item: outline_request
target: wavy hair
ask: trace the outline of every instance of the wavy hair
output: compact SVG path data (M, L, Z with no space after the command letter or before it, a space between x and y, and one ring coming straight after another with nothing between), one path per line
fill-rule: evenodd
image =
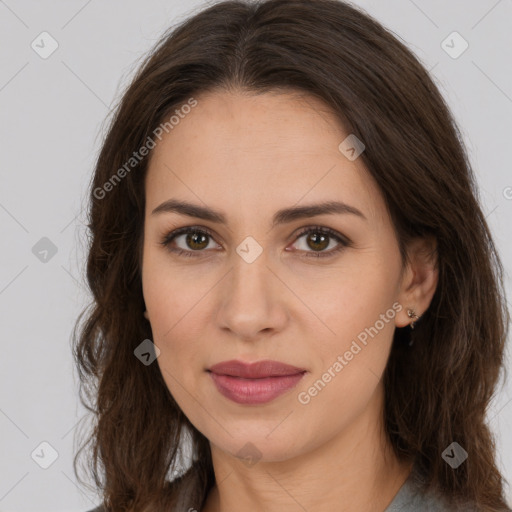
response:
M151 154L127 168L126 164L180 105L203 92L241 90L254 94L279 90L299 91L321 99L337 115L345 128L364 142L366 148L360 158L379 187L393 220L403 264L407 261L407 242L416 237L433 236L437 243L438 285L429 308L415 325L413 346L409 346L410 327L396 329L384 376L385 390L384 423L389 440L399 460L413 461L424 474L427 488L438 488L448 500L469 499L486 511L507 510L503 487L505 482L497 466L494 439L486 422L486 413L503 371L504 350L510 322L503 286L503 268L481 207L476 182L459 129L436 85L422 64L398 38L361 9L338 0L286 0L246 1L232 0L206 7L167 31L142 62L114 110L96 162L89 193L88 223L89 239L86 274L93 301L79 316L73 332L73 353L79 373L81 401L93 415L95 425L75 456L74 467L78 479L77 461L86 454L87 468L102 493L106 511L176 510L176 497L187 480L170 481L169 473L178 473L183 462L180 451L188 432L194 465L194 480L186 492L199 511L215 480L208 440L187 420L168 390L156 363L145 367L133 354L143 339L152 339L150 323L144 319L141 267L145 198L145 177ZM468 460L453 470L440 455L455 440L469 453Z

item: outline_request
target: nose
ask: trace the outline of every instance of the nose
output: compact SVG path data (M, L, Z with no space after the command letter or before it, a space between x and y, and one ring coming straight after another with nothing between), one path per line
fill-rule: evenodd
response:
M221 297L217 313L217 323L221 329L231 332L234 337L248 341L255 340L263 335L269 336L281 331L285 328L289 318L288 310L286 306L287 295L285 286L275 275L275 270L270 268L264 251L255 261L249 263L235 253L233 260L233 268L222 281L222 286L219 291Z

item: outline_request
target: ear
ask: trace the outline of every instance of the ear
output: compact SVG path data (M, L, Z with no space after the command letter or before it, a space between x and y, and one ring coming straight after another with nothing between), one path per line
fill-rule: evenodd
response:
M404 270L400 285L398 298L397 299L403 308L395 317L395 325L398 327L403 327L410 324L413 320L407 314L408 308L413 309L418 317L422 316L429 306L436 289L438 281L438 264L437 247L436 239L430 235L430 237L416 238L407 247L408 259L407 265Z
M145 312L143 313L145 318L149 320L149 316L147 311L143 311Z

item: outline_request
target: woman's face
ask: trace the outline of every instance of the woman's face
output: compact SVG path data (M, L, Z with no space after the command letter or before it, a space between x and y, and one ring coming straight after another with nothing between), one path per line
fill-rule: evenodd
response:
M146 180L146 205L142 276L144 297L156 347L161 351L157 361L169 390L191 423L216 447L229 454L271 461L286 460L314 449L363 423L369 426L378 420L382 404L382 376L389 354L394 328L408 323L403 292L400 255L392 224L381 195L356 153L339 146L349 135L320 101L308 96L269 93L256 95L215 92L196 97L197 103L155 147ZM212 373L212 366L232 360L248 363L271 360L296 367L292 370L264 364L257 374L245 374L231 365ZM301 215L301 209L331 202L345 203L348 207ZM187 226L200 231L179 234L165 246L161 242L173 231ZM189 208L157 208L169 200L193 205ZM328 228L334 235L321 233Z

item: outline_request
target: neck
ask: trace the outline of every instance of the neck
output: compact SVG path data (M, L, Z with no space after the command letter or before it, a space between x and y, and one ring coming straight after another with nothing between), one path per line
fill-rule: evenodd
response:
M241 461L211 444L213 465L215 474L216 484L211 490L201 512L226 512L262 510L271 512L315 510L315 512L331 512L335 510L345 512L384 511L407 478L412 468L412 464L399 461L391 449L383 428L382 410L369 403L367 408L343 431L315 449L283 461L259 461L253 466L247 466ZM377 392L372 400L383 401L382 390Z

